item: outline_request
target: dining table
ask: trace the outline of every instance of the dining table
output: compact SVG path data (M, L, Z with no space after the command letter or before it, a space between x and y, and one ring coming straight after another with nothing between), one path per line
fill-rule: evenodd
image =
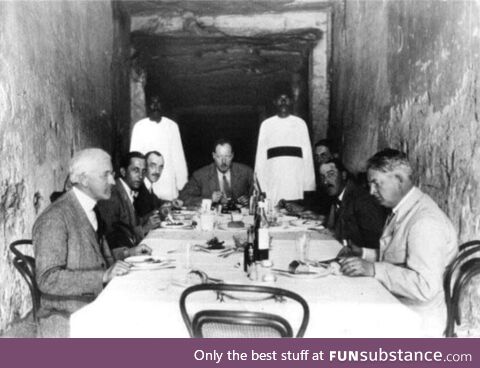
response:
M349 277L342 275L336 262L311 269L316 271L296 274L288 272L290 263L298 258L299 242L308 242L308 261L313 264L318 261L335 259L342 246L329 232L316 224L289 219L269 229L271 239L268 265L257 264L255 272L248 276L243 267L244 254L238 245L245 242L248 224L253 222L251 216L244 216L246 228L229 228L229 215L217 216L214 228L206 231L197 226L162 227L151 231L143 242L152 249L152 259L159 263L134 264L127 275L114 277L93 302L73 313L70 318L70 337L109 338L184 338L190 336L180 313L179 300L183 291L197 281L191 274L203 274L216 282L253 285L266 285L290 290L302 296L309 305L309 322L304 336L314 338L379 338L422 337L421 321L419 315L396 298L375 277ZM301 308L292 301L282 302L274 299L262 300L235 298L223 298L219 300L218 295L211 291L191 298L187 310L192 314L202 309L233 309L254 310L278 314L286 318L295 330L301 323ZM207 242L214 238L225 247L231 248L231 253L209 248Z

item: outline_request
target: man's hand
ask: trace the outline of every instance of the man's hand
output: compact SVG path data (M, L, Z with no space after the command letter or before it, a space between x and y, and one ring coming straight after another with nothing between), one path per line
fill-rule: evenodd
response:
M214 191L212 194L212 201L213 203L217 203L222 199L223 195L224 194L220 191Z
M135 247L131 248L128 249L128 256L147 255L151 255L152 253L152 249L148 246L145 244L141 243Z
M153 211L151 215L148 218L146 222L142 227L145 234L146 234L151 230L156 228L160 226L161 220L160 216L158 212L159 211Z
M123 261L117 261L111 267L106 270L103 276L103 282L106 283L110 282L114 277L118 276L122 276L129 273L130 267L132 266L128 263Z
M341 267L340 269L343 274L349 276L369 276L373 277L375 274L374 267L373 263L362 259L357 257L351 257L344 259L341 263Z
M249 197L245 195L242 196L238 198L237 197L237 202L242 206L244 207L249 205Z
M338 257L361 257L362 255L362 248L350 242L348 246L344 246L340 251L337 256Z

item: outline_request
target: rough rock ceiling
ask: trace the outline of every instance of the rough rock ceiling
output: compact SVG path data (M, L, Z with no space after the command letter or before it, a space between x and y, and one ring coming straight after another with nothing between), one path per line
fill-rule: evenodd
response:
M317 13L331 5L331 1L303 1L149 1L127 2L123 4L132 18L131 39L135 52L133 56L135 65L146 71L148 88L160 94L168 104L178 109L196 106L260 106L270 104L272 95L290 84L292 80L308 79L309 57L312 48L323 35L323 30L309 19L303 23L302 14L281 20L284 12L303 10L306 17L313 7Z
M202 15L239 14L251 14L269 12L279 12L295 10L314 10L316 11L329 8L331 4L339 0L262 0L258 1L246 0L191 0L187 1L177 0L163 0L161 1L122 1L124 9L132 16L163 13L165 15L169 15L178 14L189 11L201 16Z

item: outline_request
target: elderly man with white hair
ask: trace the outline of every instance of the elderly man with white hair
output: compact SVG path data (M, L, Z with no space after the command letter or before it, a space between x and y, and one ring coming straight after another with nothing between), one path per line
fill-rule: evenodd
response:
M129 272L130 265L122 261L115 261L101 231L102 221L97 217L95 209L97 201L110 198L111 188L114 182L110 155L101 149L92 148L83 150L74 155L70 163L69 172L72 188L52 204L38 217L33 228L33 241L36 263L36 278L41 294L41 304L39 334L44 337L68 337L68 316L84 305L92 301L102 290L104 285L117 276L124 275Z
M382 206L393 209L384 227L380 240L379 250L361 248L352 246L350 250L342 253L353 255L342 262L341 269L344 274L351 276L369 276L374 277L402 302L421 314L425 336L441 336L445 326L446 314L443 285L443 277L446 267L454 258L458 251L456 232L450 220L431 198L414 185L412 179L412 168L405 153L391 149L386 149L376 154L368 160L367 165L370 194L374 196Z

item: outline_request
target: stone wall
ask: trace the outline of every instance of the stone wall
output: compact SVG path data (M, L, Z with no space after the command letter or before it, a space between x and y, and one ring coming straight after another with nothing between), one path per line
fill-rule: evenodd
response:
M418 1L414 0L394 1L348 1L337 4L333 24L333 44L331 124L329 133L341 147L345 164L354 171L362 170L368 157L378 150L388 146L405 150L417 169L417 181L420 187L434 198L454 222L461 242L480 238L480 23L480 1ZM469 334L480 335L480 330L472 332L478 325L478 313L476 313L477 326L467 317Z
M364 168L365 160L379 149L389 146L406 150L417 169L418 183L427 192L432 195L453 220L463 241L479 238L480 222L480 119L480 0L443 2L435 1L348 1L336 9L334 23L332 96L330 133L342 147L345 162L354 172Z
M111 2L107 1L81 2L66 1L36 2L8 2L0 1L0 152L1 156L0 187L0 333L16 316L23 316L30 308L30 297L24 282L12 266L8 243L19 238L30 238L32 225L36 217L49 203L49 196L52 191L61 189L67 174L67 164L73 152L87 146L98 146L109 150L113 148L112 136L115 130L112 121L112 106L119 103L118 99L112 99L112 87L115 80L112 70L114 38L114 26Z

